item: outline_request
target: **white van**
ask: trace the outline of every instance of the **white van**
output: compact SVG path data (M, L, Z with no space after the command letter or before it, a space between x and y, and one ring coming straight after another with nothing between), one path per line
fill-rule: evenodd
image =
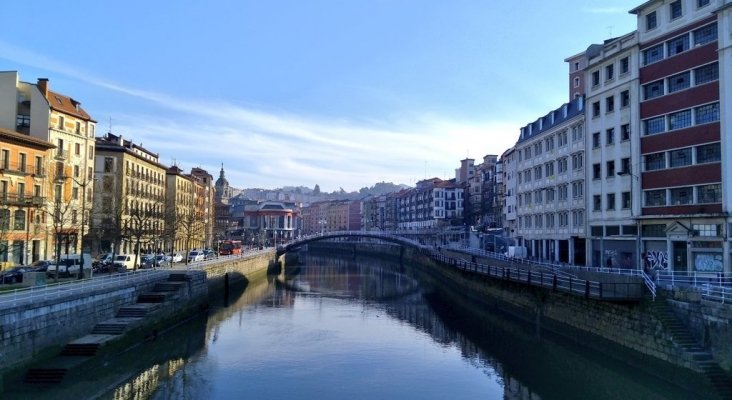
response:
M51 264L49 264L45 274L50 277L55 275L58 268L58 276L69 276L78 274L81 261L81 256L78 254L63 254L59 260L58 266L56 263L56 259L51 260ZM86 253L83 255L84 269L84 273L87 277L90 276L92 267L92 259L90 254Z
M140 268L140 257L133 254L116 254L114 261L114 266L120 269L131 270L135 269L135 267Z

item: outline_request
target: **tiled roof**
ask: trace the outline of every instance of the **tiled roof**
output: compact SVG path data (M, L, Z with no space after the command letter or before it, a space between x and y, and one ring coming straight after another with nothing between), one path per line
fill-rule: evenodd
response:
M15 132L15 131L3 128L0 128L0 138L4 141L12 141L20 143L23 145L28 145L38 147L43 147L49 149L57 147L50 142L40 139L21 133Z
M79 102L69 97L49 90L47 96L47 100L51 108L60 112L78 117L79 118L92 121L91 116L82 108Z

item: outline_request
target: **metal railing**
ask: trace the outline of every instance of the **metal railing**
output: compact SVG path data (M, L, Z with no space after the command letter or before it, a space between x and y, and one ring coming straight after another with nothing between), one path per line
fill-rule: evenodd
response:
M6 291L0 293L0 308L15 306L23 304L30 304L39 301L51 299L61 299L67 297L76 296L93 290L118 287L125 285L159 279L168 274L170 270L148 270L142 269L132 272L118 273L91 277L85 279L47 284L43 286L34 286Z

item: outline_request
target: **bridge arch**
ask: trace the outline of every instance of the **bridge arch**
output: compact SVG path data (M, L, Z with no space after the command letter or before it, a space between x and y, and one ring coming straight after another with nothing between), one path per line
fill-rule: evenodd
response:
M416 248L421 250L430 247L411 239L384 232L354 231L335 231L333 232L327 232L320 234L305 236L299 238L286 244L277 246L277 254L280 255L306 244L312 242L337 238L371 238L395 243L403 246Z

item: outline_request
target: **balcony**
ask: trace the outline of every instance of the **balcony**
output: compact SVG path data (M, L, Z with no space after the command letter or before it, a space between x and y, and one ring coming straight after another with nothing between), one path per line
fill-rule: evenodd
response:
M45 176L45 170L40 166L36 166L28 164L15 163L0 159L0 173L5 174L3 175L10 174L21 176L27 176L29 175L43 177Z
M0 205L5 206L14 206L37 207L44 205L45 198L40 196L28 196L23 194L11 193L4 193L0 192Z
M57 149L55 152L54 157L55 159L60 160L67 160L69 154L67 150L61 149Z

